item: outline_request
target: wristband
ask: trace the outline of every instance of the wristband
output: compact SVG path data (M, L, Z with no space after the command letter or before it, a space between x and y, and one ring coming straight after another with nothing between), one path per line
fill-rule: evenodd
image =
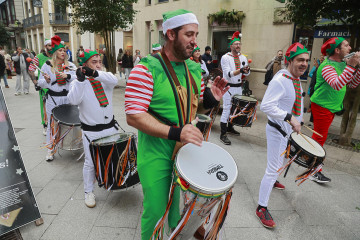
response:
M205 109L209 109L214 107L218 105L219 103L220 102L216 100L212 93L210 88L206 87L204 91L203 98L203 104Z
M169 130L168 137L169 140L173 140L181 142L180 141L180 137L182 129L183 128L178 128L171 126Z
M290 121L292 116L291 114L287 113L286 118L285 116L284 121Z
M99 75L98 71L94 70L93 75L94 78L98 77Z

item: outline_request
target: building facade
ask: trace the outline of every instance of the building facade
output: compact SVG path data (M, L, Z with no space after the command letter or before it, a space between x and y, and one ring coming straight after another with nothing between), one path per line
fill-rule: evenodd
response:
M251 66L252 72L249 78L250 82L250 87L257 98L261 100L266 88L263 84L264 78L264 67L275 55L278 50L286 50L293 40L294 24L285 20L284 16L285 4L274 0L214 0L210 1L206 0L143 0L134 5L134 9L140 11L137 15L135 20L133 33L134 43L134 49L139 49L145 53L149 53L151 44L158 42L162 43L162 13L181 8L192 11L197 16L199 23L199 33L197 43L203 53L205 46L212 46L213 59L220 60L221 55L227 52L228 47L232 34L236 31L242 32L242 53L252 60ZM210 24L208 20L208 15L220 11L220 9L242 11L245 15L241 25L237 26L232 26L221 24L220 27L217 23Z

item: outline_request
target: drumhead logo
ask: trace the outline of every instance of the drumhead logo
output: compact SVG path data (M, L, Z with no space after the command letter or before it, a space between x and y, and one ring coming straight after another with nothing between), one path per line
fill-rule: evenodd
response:
M217 165L211 168L206 172L210 175L211 175L211 174L216 172L224 167L225 166L223 166L220 164Z
M222 171L218 171L216 174L216 177L221 181L227 181L228 177L226 173Z

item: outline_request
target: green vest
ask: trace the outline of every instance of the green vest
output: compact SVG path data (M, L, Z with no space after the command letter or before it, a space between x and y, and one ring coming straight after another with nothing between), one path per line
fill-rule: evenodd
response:
M338 62L330 60L327 57L319 67L317 71L316 80L316 84L314 88L314 92L310 99L310 100L318 105L327 109L333 113L343 110L343 100L345 96L346 90L346 85L338 91L332 88L325 80L322 76L322 69L327 65L333 66L338 76L342 74L346 66L346 62Z
M149 106L151 109L162 117L174 123L180 124L179 123L175 99L170 83L159 61L155 57L149 56L142 58L140 63L148 68L152 75L153 81L153 95ZM176 141L154 137L139 131L138 134L138 152L137 159L139 168L144 167L154 167L154 160L165 160L172 164L170 161ZM201 73L202 71L200 65L188 59L185 61L194 79L198 89L199 95L201 91ZM171 62L172 65L181 85L186 87L186 72L183 64ZM146 180L142 179L142 183L146 184Z
M41 69L43 65L44 65L47 60L51 60L51 57L46 56L45 53L41 53L37 55L37 57L39 61L39 66L37 66ZM38 71L38 77L40 77L40 71Z

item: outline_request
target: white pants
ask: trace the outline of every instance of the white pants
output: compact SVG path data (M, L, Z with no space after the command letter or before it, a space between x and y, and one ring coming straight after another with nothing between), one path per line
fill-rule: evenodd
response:
M228 92L223 95L223 109L221 117L220 122L225 123L227 123L229 118L230 112L232 106L231 101L233 95L238 94L242 95L242 88L240 87L231 87ZM231 92L231 96L230 94Z
M23 86L23 91L24 93L28 93L29 91L29 80L30 78L27 72L27 70L23 70L22 69L21 74L17 74L17 78L16 82L15 91L16 93L20 93ZM21 77L23 77L23 85L22 87Z
M118 130L113 127L112 128L106 129L102 131L96 132L86 131L82 131L83 133L82 137L83 141L84 152L85 156L85 160L83 168L84 189L85 193L88 193L93 191L95 179L95 169L91 155L89 145L90 144L89 140L92 141L96 139L111 135L118 133ZM84 136L86 135L87 137Z
M52 111L54 107L59 106L65 104L69 104L69 102L67 96L52 96L48 95L48 97L46 101L46 111L48 118L47 130L46 139L46 143L49 144L50 142L50 123Z
M259 193L259 199L258 204L267 208L269 199L273 186L277 179L280 174L276 171L283 166L284 160L285 155L281 156L281 155L285 150L287 146L288 139L284 137L278 130L271 126L267 124L266 126L267 148L267 166L264 177L261 182Z

